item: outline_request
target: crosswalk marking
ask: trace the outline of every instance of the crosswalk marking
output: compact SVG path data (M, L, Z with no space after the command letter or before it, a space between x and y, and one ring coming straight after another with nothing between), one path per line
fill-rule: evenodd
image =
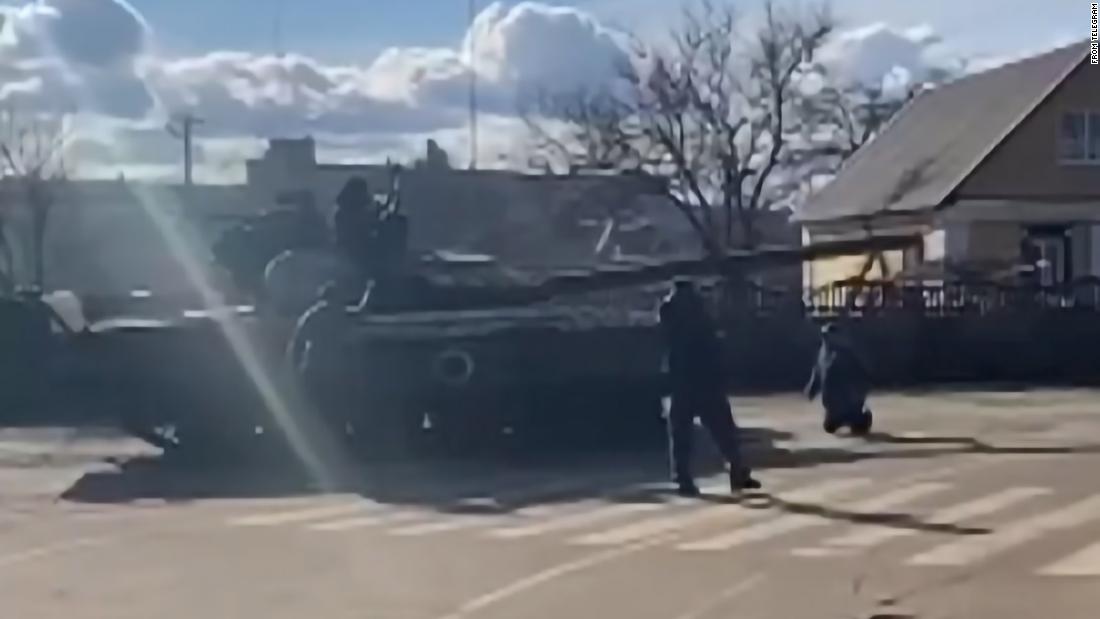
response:
M485 525L487 517L464 515L447 519L409 525L388 531L388 534L403 537L420 536L467 529Z
M422 514L414 512L403 512L341 519L311 524L307 526L308 530L326 532L337 532L370 527L392 525L410 521L422 517Z
M374 504L367 502L356 502L322 507L317 507L287 511L253 515L235 518L228 521L232 526L249 527L274 526L337 517L369 510Z
M562 510L562 505L534 505L517 509L511 512L497 515L475 514L446 514L440 519L435 521L416 524L389 531L389 534L399 536L416 536L434 534L476 528L486 528L505 523L512 523L529 519L551 517Z
M1038 487L1014 487L973 500L939 510L932 514L928 519L931 523L948 525L961 523L970 519L994 513L1030 499L1051 493L1049 489ZM892 540L917 534L917 530L910 528L893 527L882 525L861 525L853 527L848 533L824 541L824 545L848 548L869 548Z
M829 523L829 521L819 516L808 514L790 514L771 520L706 539L680 545L678 549L690 551L719 551L754 542L762 541L804 529ZM944 490L949 485L935 482L925 482L906 486L860 503L854 507L854 511L874 513L881 510L893 508L923 496Z
M1040 569L1038 573L1044 576L1100 576L1100 542L1087 547L1059 561Z
M587 535L572 539L569 543L585 545L605 545L626 543L678 529L703 523L720 518L732 518L736 520L750 519L764 515L767 511L763 509L755 510L736 504L722 504L709 506L674 515L658 517ZM865 478L854 478L827 481L792 491L786 498L799 501L818 500L826 496L847 491L870 484L870 480Z
M662 509L667 506L660 503L627 503L621 504L603 505L594 509L571 514L537 523L494 529L486 533L491 537L502 539L512 539L529 537L595 525L629 515Z
M1035 540L1046 534L1079 526L1100 518L1100 494L1059 509L1014 522L989 535L967 537L938 547L910 558L907 563L913 565L936 566L959 566L973 563Z

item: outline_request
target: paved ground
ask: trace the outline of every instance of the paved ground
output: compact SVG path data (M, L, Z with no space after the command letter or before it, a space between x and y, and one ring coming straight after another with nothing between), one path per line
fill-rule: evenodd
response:
M120 468L102 460L149 451L108 431L0 430L0 595L4 617L75 618L209 617L442 619L473 618L785 619L881 616L1096 619L1100 603L1100 392L1035 392L1028 394L966 393L877 397L878 432L868 441L823 436L813 407L792 398L737 399L742 424L754 428L752 449L770 493L729 502L716 475L703 480L714 492L702 500L685 502L662 493L660 454L613 454L598 458L563 457L535 462L446 462L376 466L364 473L354 492L319 492L277 474L188 471L143 458Z

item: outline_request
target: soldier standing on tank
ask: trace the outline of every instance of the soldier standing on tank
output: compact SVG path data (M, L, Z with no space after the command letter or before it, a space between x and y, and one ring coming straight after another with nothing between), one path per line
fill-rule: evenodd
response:
M337 248L358 270L366 271L369 260L369 248L372 243L377 221L376 215L372 208L372 202L367 181L360 177L352 177L343 187L336 199L336 207L333 217L333 231Z
M368 282L374 277L374 266L377 242L378 225L380 213L373 203L367 182L360 177L353 177L345 185L336 199L336 207L333 217L333 231L336 247L340 254L351 266L346 279L340 282L341 287L351 296L361 296Z
M673 291L660 307L660 320L667 347L667 367L671 385L671 404L668 416L669 439L673 478L681 495L696 497L699 493L692 471L693 434L695 419L699 419L719 448L729 467L729 479L732 492L762 487L744 463L739 442L739 429L734 420L726 391L726 379L721 347L716 328L698 292L689 280L677 280Z
M292 335L286 355L288 364L308 400L325 416L345 426L339 430L346 432L353 393L349 386L356 383L355 376L348 376L355 371L349 367L346 343L352 331L352 319L335 282L328 282L320 289L318 301L301 316Z
M865 435L870 431L873 421L872 414L866 406L866 400L870 387L870 376L867 366L836 324L826 324L822 329L822 343L808 384L805 390L807 397L812 400L820 394L825 411L823 426L827 433L833 434L846 425L854 434Z

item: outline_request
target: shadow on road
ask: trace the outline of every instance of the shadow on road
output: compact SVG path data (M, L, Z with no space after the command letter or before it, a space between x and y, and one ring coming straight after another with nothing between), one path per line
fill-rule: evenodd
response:
M333 481L326 486L305 472L290 455L244 458L242 453L236 457L169 454L115 462L114 470L89 472L62 494L64 500L98 503L115 503L146 499L178 501L227 497L277 497L336 492L358 494L377 502L425 506L448 511L508 511L536 504L601 497L619 501L662 501L670 496L666 447L662 436L642 444L608 445L600 449L567 449L552 445L530 450L507 447L459 454L407 453L395 458L348 461L330 466ZM706 476L722 471L722 462L704 437L698 438L697 475ZM749 429L744 440L754 448L775 449L776 442L792 438L790 434L769 429Z
M332 485L322 485L285 459L272 459L243 466L238 462L160 456L139 458L117 463L115 470L87 473L62 495L64 500L97 503L121 503L144 499L160 499L171 502L234 497L283 497L335 492L359 495L378 503L421 507L449 513L507 513L527 506L596 498L613 502L666 502L673 497L667 478L667 457L662 444L643 447L613 447L598 453L546 449L535 452L498 451L464 455L460 458L440 458L367 461L344 467ZM747 428L744 437L748 458L758 470L807 468L877 459L926 459L959 454L1055 454L1100 453L1099 445L1040 447L998 447L967 436L897 436L880 432L833 447L797 449L779 445L794 438L789 433L765 428ZM873 524L959 535L985 534L989 530L926 522L906 513L858 513L809 503L791 502L763 493L746 496L743 505L863 524ZM697 473L702 477L722 471L716 452L700 436ZM727 502L737 499L714 494L705 500ZM861 450L869 445L886 449Z
M851 447L836 447L791 449L781 448L749 451L758 468L767 469L801 468L832 464L843 464L879 459L932 459L938 457L965 454L1009 455L1051 455L1100 454L1100 445L1089 444L1048 446L1002 446L994 445L973 437L961 436L898 436L881 432L874 432L862 438L852 437ZM862 445L887 446L892 448L870 451L850 448Z

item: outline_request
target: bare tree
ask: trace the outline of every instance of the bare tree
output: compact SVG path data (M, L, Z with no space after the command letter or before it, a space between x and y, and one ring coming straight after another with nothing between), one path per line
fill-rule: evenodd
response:
M881 132L886 125L918 92L918 86L910 87L904 95L888 94L881 84L872 84L853 81L842 86L837 85L824 67L818 66L816 70L824 85L813 94L800 97L796 106L802 132L791 141L783 154L782 166L787 173L781 193L785 194L787 203L793 207L821 184L835 176L846 161Z
M9 241L9 234L12 233L11 222L15 199L9 183L5 182L5 177L0 173L0 295L9 295L14 292L15 272L15 261L11 245Z
M685 215L708 254L717 256L734 247L758 244L757 215L775 204L780 170L789 140L801 130L797 116L798 82L813 66L814 55L832 31L834 25L825 6L802 15L780 11L771 1L765 2L763 23L752 34L742 35L740 22L731 6L706 0L685 11L683 24L673 30L671 47L657 48L635 44L632 62L616 86L558 95L541 94L520 111L535 137L536 156L540 165L578 170L633 171L663 180L668 200Z
M55 203L58 186L67 179L64 152L67 142L64 119L49 117L21 117L10 109L0 113L0 180L8 191L4 194L11 196L11 202L23 205L29 218L32 276L34 286L41 291L45 283L45 238L51 210ZM11 249L5 242L6 258L11 265ZM5 219L10 230L11 217Z

